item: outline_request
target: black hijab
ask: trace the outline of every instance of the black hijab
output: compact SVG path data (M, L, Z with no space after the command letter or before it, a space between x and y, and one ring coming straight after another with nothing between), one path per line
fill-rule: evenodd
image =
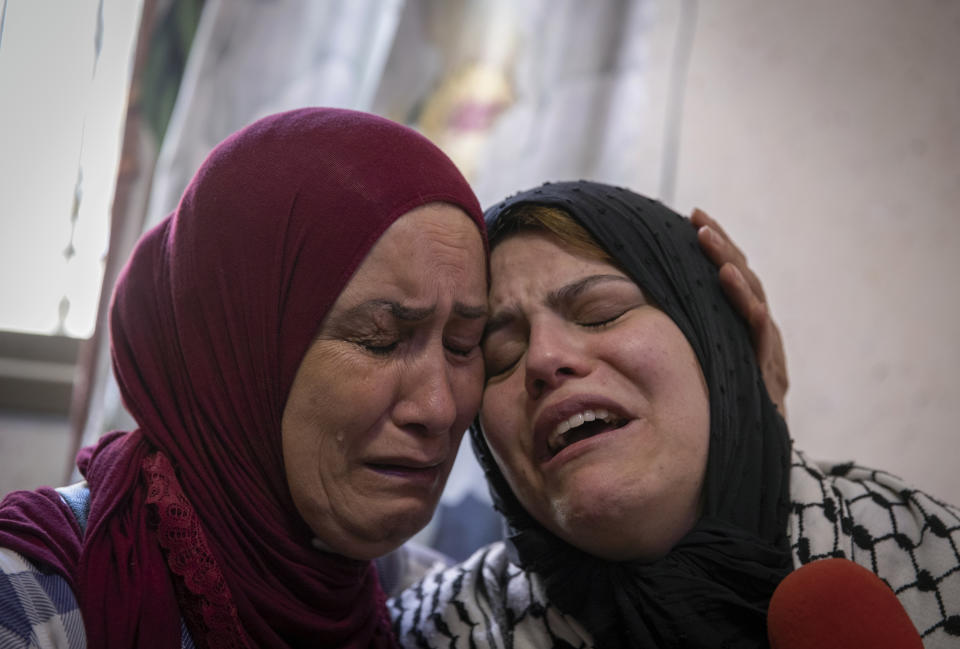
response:
M714 265L702 254L690 221L658 202L617 187L584 181L547 184L514 196L486 211L492 248L510 229L500 217L521 204L535 204L563 209L580 223L679 327L694 350L706 379L710 397L710 438L701 520L666 556L653 562L612 562L592 556L560 540L535 521L518 502L498 468L476 422L471 432L475 451L487 475L494 503L506 519L508 544L515 562L542 577L550 601L582 623L591 632L598 647L767 647L766 612L773 590L792 568L788 539L790 443L785 423L768 396L755 360L747 326L723 296Z

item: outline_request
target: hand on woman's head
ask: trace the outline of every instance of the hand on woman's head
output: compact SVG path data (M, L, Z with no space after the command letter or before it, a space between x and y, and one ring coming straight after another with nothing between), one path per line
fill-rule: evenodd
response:
M694 209L690 219L697 229L698 239L703 250L719 269L720 282L727 296L750 327L757 362L761 370L768 393L782 416L786 419L785 396L789 386L785 353L781 333L771 315L761 282L749 265L745 255L716 221L700 209Z

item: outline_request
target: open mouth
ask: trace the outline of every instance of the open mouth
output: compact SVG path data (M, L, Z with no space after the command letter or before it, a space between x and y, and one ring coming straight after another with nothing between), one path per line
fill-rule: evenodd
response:
M413 485L433 488L443 473L441 465L419 466L410 466L401 464L385 463L368 463L367 467L379 474L391 480Z
M625 425L628 420L612 414L604 409L587 409L559 423L550 434L547 440L547 447L552 457L567 447L578 442L603 433L618 429Z

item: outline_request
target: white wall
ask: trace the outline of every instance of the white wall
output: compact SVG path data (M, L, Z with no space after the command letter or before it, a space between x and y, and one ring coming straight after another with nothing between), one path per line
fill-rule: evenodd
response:
M33 489L42 485L55 486L62 485L70 463L68 458L69 438L69 423L67 418L53 415L30 414L0 410L0 499L11 491L21 489Z
M960 502L960 476L958 472L960 413L960 291L955 284L960 272L960 2L941 0L717 0L700 2L684 107L675 207L685 212L697 205L718 218L746 252L762 279L786 340L791 386L787 401L789 423L798 447L817 459L851 459L893 472L951 502ZM677 3L662 0L652 59L665 79L678 17Z

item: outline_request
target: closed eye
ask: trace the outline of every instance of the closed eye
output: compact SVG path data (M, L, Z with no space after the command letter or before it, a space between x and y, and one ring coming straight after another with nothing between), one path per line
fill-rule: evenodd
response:
M515 368L521 357L516 357L518 358L494 369L487 367L485 369L485 376L487 380L494 379L506 374Z
M480 346L476 344L469 346L459 346L447 343L445 345L446 349L456 356L465 357L471 356Z
M507 374L516 367L523 355L526 348L525 339L509 338L505 340L501 337L496 342L487 339L483 345L483 355L486 379L489 379Z
M580 326L590 328L599 329L613 323L626 313L626 310L611 317L598 320L581 321L577 323Z
M371 342L357 341L354 343L364 350L376 356L387 356L396 350L399 345L399 340L388 344L375 344Z

